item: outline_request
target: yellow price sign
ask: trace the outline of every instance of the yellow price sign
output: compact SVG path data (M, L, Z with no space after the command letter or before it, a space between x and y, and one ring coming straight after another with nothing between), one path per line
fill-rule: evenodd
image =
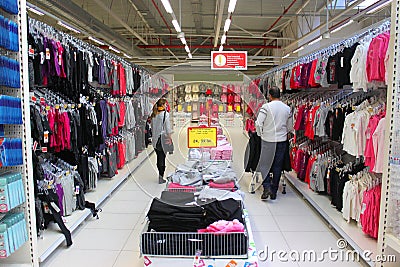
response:
M219 105L219 112L224 112L224 106L223 105Z
M232 105L228 105L228 112L232 112L233 110L233 106Z
M193 106L189 105L187 107L187 112L191 112L192 111L192 107Z
M241 110L241 108L239 104L237 107L236 105L236 112L240 112Z
M217 128L215 127L189 127L188 130L188 148L207 148L216 147L217 145Z

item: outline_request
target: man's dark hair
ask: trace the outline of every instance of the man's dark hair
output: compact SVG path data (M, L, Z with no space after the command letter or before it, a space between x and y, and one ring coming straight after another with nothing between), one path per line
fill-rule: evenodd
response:
M275 87L273 87L269 89L269 95L271 95L271 97L276 98L278 98L276 99L280 98L280 92L279 88Z

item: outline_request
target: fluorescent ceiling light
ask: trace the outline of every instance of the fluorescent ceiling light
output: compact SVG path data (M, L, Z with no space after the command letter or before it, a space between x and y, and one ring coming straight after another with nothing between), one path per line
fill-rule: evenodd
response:
M231 22L231 19L227 18L229 19L226 19L224 27L224 32L228 32Z
M332 30L331 33L334 33L340 30L354 22L353 20L349 20L349 21L335 29Z
M230 0L228 8L228 12L231 13L233 13L234 12L237 0Z
M312 45L320 41L321 39L322 41L322 36L321 36L316 39L310 42L308 45Z
M181 32L181 29L179 24L177 20L175 19L171 21L173 22L172 23L175 29L178 33Z
M66 24L61 21L58 21L58 25L62 26L63 27L76 33L81 33L80 31L74 28L73 27Z
M223 50L223 46L222 44L219 48L219 51L222 52Z
M190 53L188 53L188 56L191 60L192 58L192 54Z
M367 12L367 14L369 14L373 13L378 10L382 8L387 6L387 5L391 4L392 0L390 0L377 6Z
M100 40L95 38L91 36L89 36L88 39L100 45L104 45L105 43L101 41Z
M44 13L33 7L31 7L27 6L27 9L31 12L36 14L40 16L44 16Z
M374 4L380 0L366 0L364 1L355 7L355 9L364 9ZM357 1L355 0L353 1L351 1L347 4L351 5L355 2Z
M304 46L298 48L292 52L293 54L298 52L304 49Z
M187 43L185 37L184 37L180 38L180 39L183 45L186 45Z
M186 44L185 47L185 51L188 53L190 53L190 50L188 46Z
M172 14L173 12L171 5L169 1L170 0L161 0L162 3L167 13Z
M124 55L124 57L131 59L132 57L126 54L126 53L122 54Z
M115 48L111 46L109 46L109 49L117 53L121 53L121 51L120 51Z
M289 52L287 55L286 53L286 55L281 58L283 59L288 58L290 54Z
M225 44L227 36L224 34L223 36L222 34L221 40L221 44Z

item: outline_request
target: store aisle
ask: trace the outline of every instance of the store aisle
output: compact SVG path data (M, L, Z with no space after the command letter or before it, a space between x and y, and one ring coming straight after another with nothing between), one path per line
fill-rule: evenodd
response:
M140 257L139 248L140 233L143 228L144 217L152 196L159 196L164 186L157 183L157 174L155 166L155 155L153 154L109 199L104 206L99 220L89 219L73 234L74 244L69 248L61 247L45 262L40 265L46 267L94 266L99 267L130 267L143 266L143 262ZM336 249L337 238L323 222L299 196L288 186L286 195L279 194L277 200L262 202L260 198L260 190L254 194L247 193L248 184L251 178L249 174L244 174L241 180L242 190L246 193L245 203L250 215L256 245L258 250L268 248L269 254L273 251L285 250L288 254L292 249L300 252L304 250L313 250L317 253L330 248ZM229 128L228 138L230 138L234 147L234 160L233 165L240 177L243 167L243 154L247 141L240 128ZM266 261L260 261L258 266L295 266L299 267L314 266L323 264L319 262L311 263L307 262L280 262L276 256L271 263L271 257ZM175 134L175 143L180 147L185 147L182 142L186 142L185 131ZM330 262L328 255L327 260L322 263L328 266L360 266L354 263ZM169 156L170 164L177 163L185 158L179 152ZM173 166L169 166L167 173L173 170ZM178 145L178 138L183 141Z

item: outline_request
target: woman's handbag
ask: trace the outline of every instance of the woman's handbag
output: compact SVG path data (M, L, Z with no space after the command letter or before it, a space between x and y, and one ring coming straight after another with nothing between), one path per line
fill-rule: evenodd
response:
M164 133L163 134L166 115L166 110L164 113L163 123L162 132L156 144L156 149L164 151L164 153L166 153L173 154L174 150L174 145L172 139L173 138L167 137L169 136Z

